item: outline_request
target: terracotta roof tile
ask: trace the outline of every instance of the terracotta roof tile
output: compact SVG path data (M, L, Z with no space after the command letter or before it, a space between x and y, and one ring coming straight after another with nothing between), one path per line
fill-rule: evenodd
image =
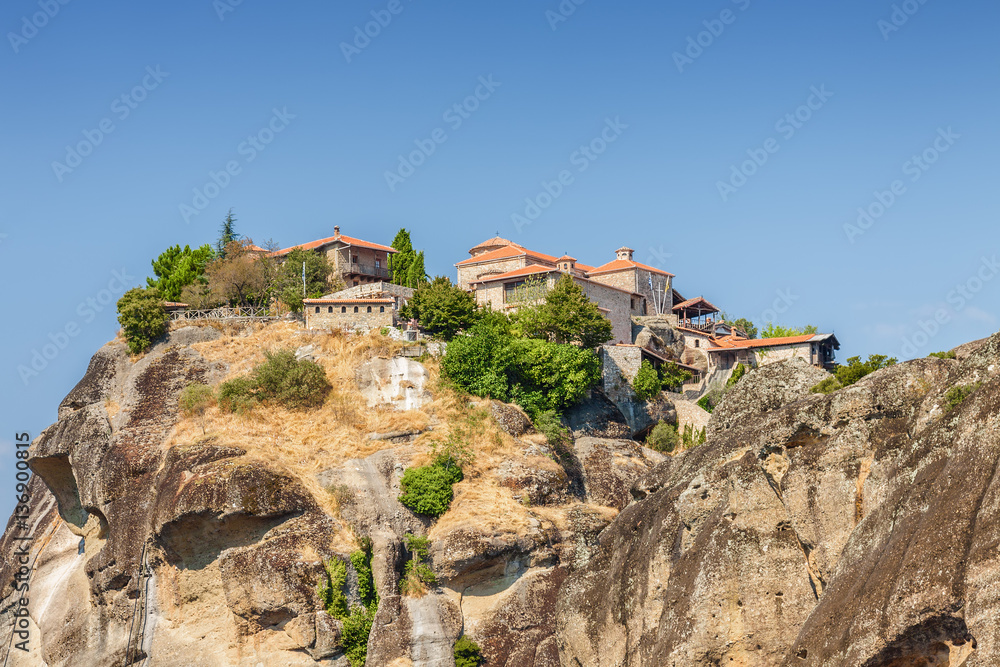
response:
M395 299L379 298L372 298L370 299L304 299L303 302L312 305L343 305L366 304L395 304Z
M666 276L675 277L672 273L631 260L617 259L590 271L591 273L596 274L616 272L631 269L640 269Z
M338 235L294 246L273 252L273 256L283 256L296 249L311 250L339 241L347 245L352 246L384 251L390 253L397 253L398 251L392 247L365 241L344 235Z
M796 344L808 342L815 338L817 334L807 334L798 336L759 339L715 341L712 341L716 343L725 343L719 347L707 349L710 352L717 352L729 350L750 349Z

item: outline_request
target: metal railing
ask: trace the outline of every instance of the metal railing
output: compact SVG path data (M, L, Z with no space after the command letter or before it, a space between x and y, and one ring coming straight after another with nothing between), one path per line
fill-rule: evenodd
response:
M391 273L388 268L356 263L351 263L347 272L349 274L358 274L368 276L390 279Z
M171 319L175 321L181 321L207 319L218 320L269 320L278 319L277 316L271 315L269 309L264 307L221 307L207 310L184 310L171 313Z

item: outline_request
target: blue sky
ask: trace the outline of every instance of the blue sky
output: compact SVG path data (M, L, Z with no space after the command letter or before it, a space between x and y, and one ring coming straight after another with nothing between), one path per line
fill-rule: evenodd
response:
M994 34L1000 6L985 0L950 3L939 0L764 3L756 0L685 3L549 0L469 3L404 0L361 3L192 1L149 3L11 0L0 9L3 158L0 162L0 252L5 312L0 411L0 491L13 476L13 434L38 432L55 420L57 403L81 377L93 352L116 334L113 298L148 275L150 259L172 244L211 243L230 206L244 235L289 245L331 235L336 223L344 233L387 244L400 226L409 228L432 273L449 275L471 246L497 233L541 252L572 254L584 263L603 264L621 244L635 248L637 259L669 269L684 296L703 295L733 315L835 331L843 345L840 356L874 353L916 357L994 333L999 292L995 195L1000 136L996 122L1000 49ZM18 371L49 343L62 347L36 376Z

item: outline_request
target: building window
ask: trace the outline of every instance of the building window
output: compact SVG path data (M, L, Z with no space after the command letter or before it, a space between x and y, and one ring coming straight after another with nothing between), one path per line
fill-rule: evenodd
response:
M346 306L342 306L342 308L341 313L345 313L347 312L347 308Z
M367 312L370 313L372 312L372 307L370 306L367 307Z
M380 313L384 313L385 311L385 306L381 306L380 309Z
M358 256L353 256L352 259L352 263L357 264L358 262Z
M358 306L355 306L354 309L354 313L358 313L359 311L359 310Z
M320 313L320 307L318 306L315 307L315 312L316 314Z
M700 346L700 340L696 339L695 338L694 344L695 342L695 348L699 348Z
M381 268L381 261L380 259L376 259L375 262L375 268Z
M329 306L328 309L328 313L333 313L333 306Z

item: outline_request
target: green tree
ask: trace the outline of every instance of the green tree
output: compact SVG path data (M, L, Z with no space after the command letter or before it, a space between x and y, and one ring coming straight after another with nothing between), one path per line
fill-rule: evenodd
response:
M661 385L664 390L673 391L680 391L682 385L693 377L691 372L683 369L674 363L664 363L660 369L660 375Z
M389 267L392 272L392 283L400 285L406 285L410 277L410 268L415 259L415 254L410 234L405 228L401 228L397 233L391 245L398 252L389 256L388 261Z
M834 373L841 386L845 387L854 383L867 375L879 370L896 364L898 360L884 355L869 355L868 360L862 363L860 356L848 358L846 365L838 365L834 371Z
M152 261L152 267L156 279L147 278L147 286L157 290L165 301L179 301L185 287L196 284L207 285L207 279L204 274L206 266L215 256L214 250L207 244L193 250L187 245L183 249L178 245L169 248Z
M481 649L477 643L464 634L455 643L453 651L455 662L455 667L479 667L482 663Z
M419 288L427 283L427 277L424 258L424 251L420 251L414 254L407 270L406 286L415 289Z
M516 403L522 406L532 418L547 410L561 411L579 401L600 378L600 361L591 350L572 345L552 343L544 340L519 338L513 335L510 320L502 314L487 310L467 334L453 339L442 362L442 369L446 378L462 389L476 395Z
M643 360L640 368L632 384L633 389L640 400L647 401L652 399L658 396L662 388L660 376L657 371L648 360Z
M235 225L236 219L233 213L232 209L230 209L220 229L220 235L216 245L216 251L220 257L225 258L231 244L241 239L240 235L235 232Z
M672 452L680 442L681 438L674 426L660 419L658 424L652 429L646 439L646 443L649 448L659 452Z
M791 337L818 333L817 327L812 325L808 325L800 329L784 326L769 322L761 334L761 338L765 339L770 338Z
M460 331L465 330L472 326L477 318L478 309L474 296L452 284L449 278L440 276L420 287L402 310L401 315L405 318L412 318L418 320L421 326L431 334L440 336L449 341Z
M125 293L117 303L118 320L121 326L130 353L139 354L147 350L155 340L165 333L171 316L164 310L163 301L158 292L153 289L133 288Z
M729 323L739 329L750 339L756 339L758 335L758 329L753 322L745 318L739 318Z
M578 343L584 348L594 348L612 339L612 324L587 297L580 285L568 274L562 276L553 289L546 294L545 302L536 306L524 307L517 314L518 327L523 335L530 338L539 338L558 343Z
M277 283L275 287L277 298L294 312L302 312L304 305L302 301L306 298L319 298L326 294L331 286L329 279L333 269L326 255L317 251L297 248L288 253L284 262L277 271ZM303 295L303 265L305 265L305 295Z

